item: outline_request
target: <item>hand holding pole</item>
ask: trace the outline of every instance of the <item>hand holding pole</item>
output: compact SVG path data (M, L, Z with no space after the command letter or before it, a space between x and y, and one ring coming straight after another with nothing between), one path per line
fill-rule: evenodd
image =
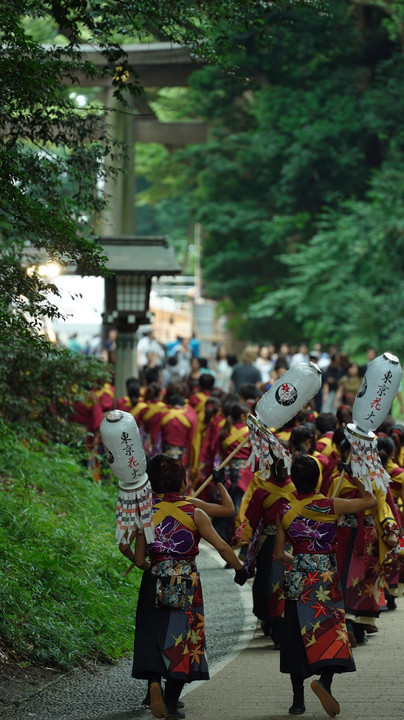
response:
M238 452L246 445L249 440L249 435L247 435L239 444L225 459L215 470L220 470L225 467ZM212 473L203 483L193 494L193 497L198 497L205 488L213 479Z
M331 497L333 498L337 497L344 478L346 472L346 468L343 468L338 479L338 480ZM346 464L348 466L352 458L352 449L351 449L348 456Z

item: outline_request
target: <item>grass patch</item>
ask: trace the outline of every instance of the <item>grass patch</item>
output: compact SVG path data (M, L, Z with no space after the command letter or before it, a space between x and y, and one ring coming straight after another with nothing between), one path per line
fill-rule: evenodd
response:
M142 573L135 568L126 579L121 576L128 563L119 552L114 536L117 489L114 482L95 483L77 452L62 445L48 446L34 440L22 440L16 431L0 420L0 644L21 660L65 668L69 668L92 661L113 661L132 652L136 602Z

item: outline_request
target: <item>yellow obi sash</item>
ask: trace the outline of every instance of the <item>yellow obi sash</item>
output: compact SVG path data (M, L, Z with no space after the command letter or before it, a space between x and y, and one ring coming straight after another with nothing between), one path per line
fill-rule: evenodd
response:
M161 412L164 408L165 410L166 406L164 402L160 401L148 406L150 407L148 409L143 416L143 421L146 422L152 418L156 413Z
M282 525L285 530L287 529L296 517L300 516L317 521L327 523L336 522L339 516L330 514L323 512L310 509L305 506L310 505L318 500L328 499L323 494L319 493L302 500L292 499L290 502L291 507L282 518Z
M132 414L136 419L136 415L143 409L147 407L147 404L144 402L143 401L139 401L135 406L130 409L130 414Z
M194 408L198 415L203 411L204 411L206 403L209 398L208 396L201 392L197 393L196 393L195 397L198 398L199 402L198 403Z
M181 408L181 409L177 408L173 408L163 415L161 422L162 427L168 423L168 422L174 419L178 419L183 425L189 429L192 424L190 420L185 416L185 410Z
M234 443L239 443L249 434L249 430L247 426L243 426L237 430L233 427L230 432L227 438L224 439L222 443L222 449L226 449Z
M183 525L192 531L196 532L197 528L193 519L187 513L180 509L180 505L192 505L185 500L181 500L176 502L168 502L162 500L154 504L153 521L155 527L168 516L174 517L177 520Z
M272 494L266 498L263 503L263 507L266 509L270 508L277 501L282 498L287 500L291 500L296 489L293 483L288 484L287 486L281 487L274 484L268 481L263 484L262 486L265 490L270 492Z
M100 398L105 394L113 398L115 395L114 391L112 390L110 385L109 384L105 384L102 388L96 391L95 392L96 398Z

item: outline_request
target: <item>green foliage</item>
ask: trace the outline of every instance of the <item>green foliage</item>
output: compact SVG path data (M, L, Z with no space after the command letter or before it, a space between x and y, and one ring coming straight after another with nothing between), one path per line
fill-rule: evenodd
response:
M102 118L97 112L83 114L70 98L66 82L74 82L81 71L93 78L96 70L73 48L45 48L24 30L19 13L35 18L40 12L39 3L19 3L18 10L11 1L0 14L0 38L3 49L0 59L1 86L0 91L0 180L1 184L0 211L0 283L2 298L0 308L0 332L3 341L10 344L17 336L26 343L35 342L38 328L44 316L57 317L59 312L49 298L52 286L35 273L27 278L26 267L41 263L49 257L65 264L75 264L85 273L104 273L103 256L88 223L104 207L104 200L95 193L96 179L104 176L103 161L113 145L107 135L103 144L96 140Z
M36 441L20 441L18 431L0 422L0 450L2 458L0 485L2 499L0 507L0 553L2 560L0 571L0 639L3 648L11 648L18 659L66 668L70 668L91 661L111 661L131 652L136 601L141 573L135 569L127 579L121 578L125 563L114 542L114 511L116 491L112 484L94 483L78 455L62 446L47 447Z
M404 262L402 251L404 235L404 213L402 202L404 178L400 165L396 168L387 163L374 174L369 192L363 201L351 200L339 206L337 211L329 211L324 214L310 243L297 245L294 253L281 257L290 270L288 286L265 297L250 309L255 318L292 313L302 328L304 336L323 338L325 342L343 345L348 352L354 353L368 345L400 354L404 341L404 329L402 323L404 300L402 289Z
M392 248L399 242L401 222L399 196L403 183L402 175L404 93L402 47L385 31L386 3L367 2L369 9L347 2L328 2L328 14L312 13L306 8L286 6L279 12L277 24L261 27L260 34L267 33L267 46L250 31L240 41L247 51L234 56L239 71L231 75L212 65L191 76L190 112L200 115L209 125L209 141L202 147L191 146L172 155L165 165L164 184L151 173L149 195L167 192L167 181L178 198L186 198L196 219L203 224L203 267L204 293L220 300L230 317L230 327L243 339L295 340L303 336L312 341L340 342L354 351L371 344L400 348L402 305L397 288L402 281L402 265ZM387 293L394 295L395 302L386 305ZM375 237L368 254L370 237Z
M392 40L398 40L404 48L404 7L403 0L368 0L367 4L380 10L386 15L382 23L387 29Z
M34 342L21 342L17 334L12 345L0 344L0 415L12 422L17 421L24 429L25 434L31 432L51 442L77 442L82 440L75 427L69 420L75 400L84 400L88 390L110 379L110 372L103 362L90 356L85 356L65 350L59 350L41 338Z

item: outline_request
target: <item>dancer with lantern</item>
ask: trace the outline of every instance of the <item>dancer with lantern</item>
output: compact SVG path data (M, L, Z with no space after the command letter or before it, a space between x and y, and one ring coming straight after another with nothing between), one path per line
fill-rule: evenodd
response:
M211 544L235 571L243 566L233 551L216 533L207 514L183 497L187 487L185 466L181 461L164 454L154 456L147 465L140 434L133 416L122 411L113 411L104 418L101 430L104 447L112 471L119 481L116 536L121 552L144 571L137 605L133 677L148 680L149 689L146 701L155 717L176 720L185 717L181 710L180 692L187 681L208 679L209 675L205 652L205 638L202 590L195 559L201 537ZM218 471L213 479L218 483L223 504L208 507L219 514L234 514L234 506L223 484L223 474ZM166 678L164 696L161 685L162 676ZM196 500L203 508L208 503Z
M144 570L137 608L133 669L133 678L148 679L151 711L156 718L170 718L174 720L185 717L181 710L182 704L179 698L184 685L194 680L205 680L209 678L208 666L205 651L205 633L203 599L200 578L195 561L201 537L212 545L229 566L238 571L243 567L232 549L215 531L207 514L182 496L187 487L185 466L180 460L161 454L150 459L146 467L154 493L153 502L153 521L155 529L155 541L147 543L144 534L137 535L134 553L136 566ZM162 678L166 679L164 693L161 684Z
M328 714L333 717L341 711L339 705L331 693L331 683L336 672L353 671L355 667L351 653L344 615L343 596L336 569L336 522L339 515L345 512L357 512L375 505L376 500L371 490L366 489L358 478L352 478L358 488L359 498L354 500L329 499L316 492L320 469L314 458L300 454L291 466L291 480L296 488L296 495L291 495L282 506L276 520L275 559L291 566L285 586L285 613L281 641L281 671L290 674L293 688L293 702L288 713L295 715L304 714L304 679L314 674L320 674L320 679L312 682L311 686ZM259 458L261 472L267 476L274 457L282 458L289 469L293 458L268 427L279 427L291 419L318 391L321 384L320 371L313 362L292 368L258 401L255 411L257 415L248 417L254 459ZM246 577L247 567L235 576ZM286 550L287 542L293 547L293 555ZM298 372L296 379L289 375L295 368Z
M277 529L275 543L275 558L292 566L286 574L285 591L285 611L281 644L281 672L290 674L294 698L288 713L295 715L305 713L304 694L304 679L316 674L320 675L319 680L313 680L311 686L329 716L334 717L340 712L339 704L331 693L331 684L335 673L354 671L355 667L350 648L345 619L343 596L336 568L336 522L340 514L348 512L354 513L376 505L376 500L372 492L367 490L358 478L354 478L360 497L354 500L328 499L315 490L319 477L319 468L313 457L301 455L294 460L291 471L291 479L297 490L297 495L284 505L277 519ZM293 554L286 552L286 543L292 544Z
M378 452L375 431L385 420L401 381L402 370L397 357L386 352L369 364L353 406L353 422L348 424L344 431L346 438L345 446L341 445L348 477L344 471L331 484L328 495L337 498L355 498L358 492L352 481L352 476L360 476L368 489L373 491L377 501L374 507L356 515L344 513L338 521L338 544L337 561L344 594L348 632L353 646L367 642L366 632L376 632L376 620L379 615L379 595L385 576L390 574L392 553L398 544L400 529L393 508L386 498L387 489L390 478L382 463Z

